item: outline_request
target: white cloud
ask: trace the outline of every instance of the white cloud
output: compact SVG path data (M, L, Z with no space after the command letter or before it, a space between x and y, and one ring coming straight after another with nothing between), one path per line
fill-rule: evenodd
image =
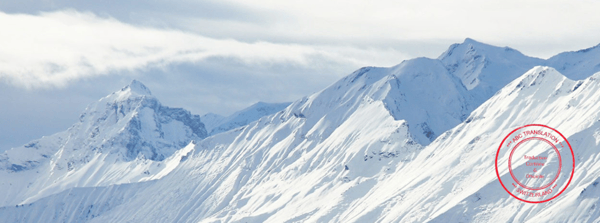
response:
M387 34L391 34L401 39L417 39L464 38L466 34L473 34L500 39L515 37L530 37L552 33L567 36L569 31L573 34L587 33L591 27L599 27L596 22L600 17L596 10L600 7L600 2L588 0L574 2L566 0L531 0L527 1L513 0L499 0L483 1L461 0L450 1L430 0L380 0L372 1L348 0L320 1L316 0L296 1L283 1L261 0L252 1L234 0L228 0L232 2L260 10L268 10L277 11L295 18L297 24L287 24L290 30L300 27L310 27L310 34L318 34L322 36L335 36L339 37L344 35L363 36L371 38ZM297 30L303 32L308 29Z
M197 34L180 31L138 27L120 22L114 19L99 17L94 14L69 10L35 15L0 13L0 26L4 31L0 33L0 78L12 84L32 88L54 86L62 87L74 80L112 73L164 66L173 63L191 62L214 58L232 58L253 66L269 66L280 63L298 66L314 66L315 60L325 60L329 62L320 65L326 66L330 63L345 64L349 66L378 65L392 65L405 58L402 54L394 50L362 49L352 47L287 44L282 44L263 42L246 43L231 39L218 39L205 37Z
M596 13L600 7L600 1L585 0L581 1L555 0L496 0L484 1L462 0L447 1L435 0L377 0L373 1L347 0L320 1L316 0L296 1L283 1L261 0L252 1L228 0L230 2L255 10L276 11L291 18L282 21L260 31L265 32L273 31L268 36L278 35L282 38L295 39L307 39L311 41L326 39L344 42L360 39L370 43L400 41L423 41L428 42L443 41L448 45L468 37L491 44L524 48L524 53L534 56L547 57L566 50L575 50L597 45L600 38L600 13ZM217 26L218 21L210 20L205 24Z
M600 8L600 2L587 0L574 3L566 0L528 1L507 0L479 1L461 0L455 1L413 0L391 1L383 0L367 2L355 0L341 1L323 1L309 0L300 2L259 0L253 2L230 0L226 2L202 2L177 1L173 3L158 0L152 7L137 9L133 3L122 6L107 6L94 2L72 5L79 10L90 10L87 14L72 10L42 13L37 15L0 13L0 70L0 80L20 86L33 87L64 86L74 80L113 73L122 73L174 63L193 62L214 58L226 57L251 66L270 66L277 64L296 66L318 66L326 71L342 65L349 67L331 74L338 77L360 66L390 66L410 57L421 56L436 57L450 44L468 37L491 44L514 47L531 56L546 57L567 50L575 50L596 45L600 36L600 15L595 9ZM194 13L193 7L215 9L221 13ZM70 6L67 1L56 1L60 9ZM41 1L39 10L49 9L48 2ZM10 8L19 8L17 4L9 4Z
M0 1L0 66L0 80L17 86L0 85L0 100L6 109L0 111L0 143L12 146L64 129L74 122L85 105L127 84L133 75L151 88L153 93L166 105L187 108L198 114L209 112L228 114L258 101L280 102L293 100L321 89L361 66L392 66L405 59L421 56L437 57L450 45L469 37L487 43L515 48L528 55L546 57L567 50L575 50L597 45L600 39L600 1L590 0L571 1L563 0L494 0L484 1L462 0L377 0L373 1L345 0L320 1L224 0L191 1L187 0L133 0L129 1L107 0L74 1L70 0L25 0L21 1Z

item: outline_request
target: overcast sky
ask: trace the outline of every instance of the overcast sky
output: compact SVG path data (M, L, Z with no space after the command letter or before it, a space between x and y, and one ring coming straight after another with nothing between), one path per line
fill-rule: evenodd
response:
M562 0L494 0L488 1L454 0L327 1L307 0L302 1L236 0L202 1L186 0L79 1L74 0L22 0L18 1L0 1L0 117L0 150L21 145L31 140L66 129L75 122L87 105L137 79L146 84L164 105L184 108L201 115L210 112L227 115L259 101L272 102L292 101L322 89L342 77L363 66L391 66L414 57L437 57L453 43L461 42L467 37L498 46L509 46L531 56L547 58L557 53L591 47L600 43L600 2L591 0L570 1Z

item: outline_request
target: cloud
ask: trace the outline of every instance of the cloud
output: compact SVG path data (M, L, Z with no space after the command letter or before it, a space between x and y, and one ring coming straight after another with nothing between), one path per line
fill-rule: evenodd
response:
M0 133L0 149L21 145L31 140L63 130L75 122L86 105L120 88L135 78L146 84L164 105L189 109L196 114L214 112L226 115L259 101L276 102L292 101L321 89L361 66L391 66L408 57L391 47L358 47L344 44L294 43L259 41L243 41L230 38L208 37L197 32L128 23L116 19L109 14L63 10L36 14L18 14L0 13L0 83L1 102L7 109L0 110L0 126L5 126ZM237 18L217 18L228 24Z
M21 0L17 1L0 1L0 80L0 102L5 108L0 112L0 143L0 147L21 145L30 140L65 129L73 123L86 105L109 93L119 89L134 78L143 81L165 105L186 108L197 114L214 112L226 115L258 101L277 102L292 101L321 89L362 66L392 66L403 60L420 56L437 57L452 43L461 42L466 36L490 44L513 47L531 56L546 57L567 50L575 50L597 45L600 38L600 14L596 12L600 5L598 1L535 0L529 1L507 0L476 1L468 0L445 1L423 0L330 1L212 0L193 1L189 0L76 1L68 0Z
M401 39L417 39L464 38L465 34L472 34L500 39L510 38L515 36L522 37L535 37L552 33L564 36L575 34L588 32L590 27L599 27L594 21L600 18L596 9L600 6L600 2L590 0L574 2L565 0L533 0L529 1L509 0L476 1L466 0L447 1L433 0L382 0L372 1L350 0L342 1L338 0L324 2L316 0L296 1L282 1L260 0L253 1L231 0L237 4L256 10L277 11L295 18L296 22L288 26L290 31L301 26L310 26L312 32L306 32L302 29L292 33L297 34L301 32L322 36L347 36L358 37L362 36L370 38L385 35L393 35ZM564 31L574 32L570 34Z
M567 50L575 50L597 45L600 34L600 13L596 13L600 5L600 1L534 0L529 1L507 0L476 1L468 0L443 1L439 0L379 0L373 1L347 0L319 1L315 0L297 1L282 1L260 0L252 1L228 0L251 10L275 11L287 15L288 19L273 24L267 27L256 27L252 24L238 24L240 28L247 31L244 35L276 39L312 42L319 41L355 43L360 41L360 45L386 44L392 45L396 42L405 42L418 41L432 43L443 42L446 46L470 37L483 42L496 45L518 47L528 55L546 57ZM202 20L202 27L212 32L219 29L220 20ZM403 46L402 51L410 55L423 56L433 56L430 51L425 55L421 55ZM237 34L229 32L227 36L233 36ZM197 26L190 25L190 30Z
M436 57L449 45L468 37L496 45L514 47L531 56L548 57L565 50L575 50L595 45L600 34L600 15L593 10L600 7L600 1L583 1L573 4L564 0L536 1L523 2L514 0L477 2L464 0L454 1L378 1L367 3L355 0L326 2L310 0L301 2L256 0L251 2L234 0L224 1L153 1L147 4L135 1L124 4L100 4L94 1L76 2L61 0L27 0L22 5L9 2L0 3L0 10L27 14L9 14L0 12L0 40L2 44L0 51L0 81L29 88L64 86L75 80L103 75L128 72L164 66L169 64L202 61L212 58L229 58L254 67L266 67L284 64L291 66L319 66L326 71L343 64L349 68L336 70L331 74L338 77L361 66L392 66L404 59L420 56ZM42 10L63 10L35 14ZM73 8L79 11L64 9Z
M62 87L74 80L125 71L131 71L153 67L162 67L170 64L200 61L212 58L231 58L253 66L272 66L276 64L290 64L296 66L313 66L316 60L326 60L321 66L326 66L330 63L346 64L353 67L364 65L392 65L404 57L401 53L391 50L360 49L352 47L269 43L262 41L250 43L229 39L217 39L182 31L133 26L109 17L100 17L92 13L83 13L71 10L37 14L36 15L0 13L0 25L5 31L0 33L1 48L0 53L0 78L9 83L30 88L54 86Z

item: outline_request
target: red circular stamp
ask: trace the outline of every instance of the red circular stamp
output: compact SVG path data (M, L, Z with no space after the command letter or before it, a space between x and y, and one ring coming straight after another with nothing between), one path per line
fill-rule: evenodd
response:
M495 162L496 173L499 181L504 189L513 197L524 202L533 203L541 203L549 201L563 193L570 183L574 174L575 164L574 154L570 144L566 138L558 131L545 125L537 124L530 124L518 128L509 133L503 140L498 149Z

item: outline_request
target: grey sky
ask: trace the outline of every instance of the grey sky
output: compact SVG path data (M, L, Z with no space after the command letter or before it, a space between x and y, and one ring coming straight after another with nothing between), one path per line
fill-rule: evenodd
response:
M126 1L25 0L21 1L0 1L0 43L0 98L3 108L0 112L0 150L20 145L37 138L64 130L74 123L87 105L137 79L146 84L165 105L186 108L197 114L211 112L226 115L259 101L274 102L291 101L319 90L362 66L392 66L406 59L420 56L437 57L450 45L469 37L490 44L513 47L528 55L546 58L562 51L586 48L600 43L600 15L594 11L600 7L600 2L586 0L574 2L561 0L533 1L442 1L438 0L418 1L315 1L243 1L239 0L205 1L182 0Z

